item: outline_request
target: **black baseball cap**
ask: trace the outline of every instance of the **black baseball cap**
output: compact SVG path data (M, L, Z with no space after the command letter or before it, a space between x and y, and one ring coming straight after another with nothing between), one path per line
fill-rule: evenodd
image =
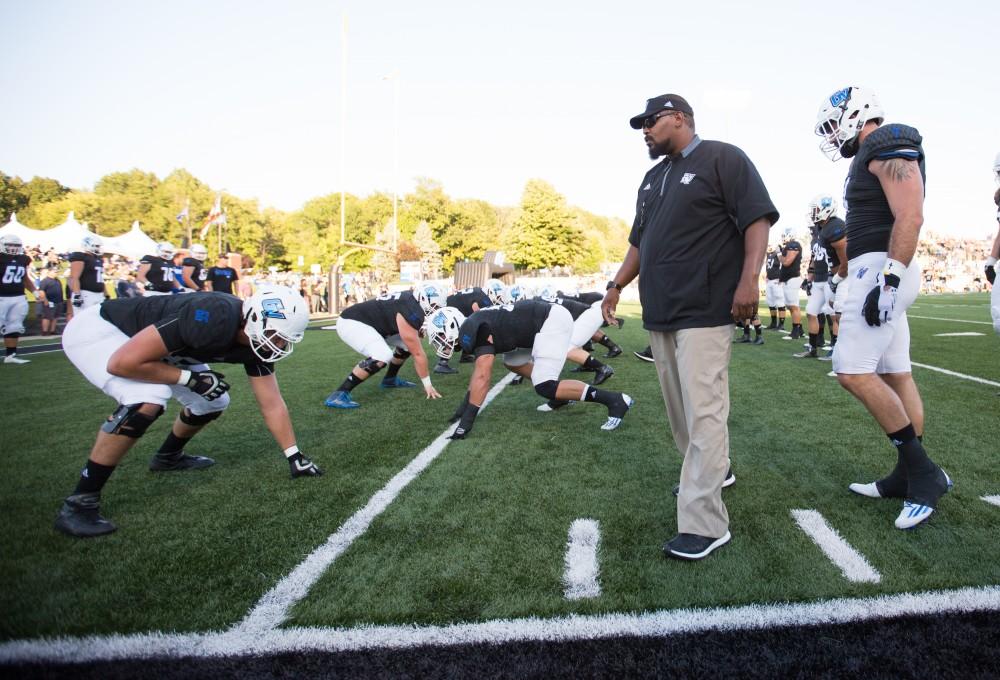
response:
M688 102L681 96L674 94L663 94L647 100L645 111L635 116L630 119L630 126L634 129L641 129L646 118L652 115L665 110L672 110L681 112L693 116L693 110Z

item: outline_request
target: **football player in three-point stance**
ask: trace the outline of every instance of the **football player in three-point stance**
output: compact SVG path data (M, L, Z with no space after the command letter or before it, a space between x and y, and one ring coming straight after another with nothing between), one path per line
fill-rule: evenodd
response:
M477 286L464 289L456 292L446 298L446 306L456 309L466 317L479 310L496 304L483 288ZM449 359L439 357L438 363L434 369L434 373L445 374L457 373L457 369L453 368L449 365ZM461 363L471 363L473 360L471 356L462 354Z
M573 318L566 308L539 300L525 300L518 304L487 308L476 312L461 323L457 334L453 328L455 319L436 321L438 315L432 315L427 330L432 344L440 356L448 356L456 345L476 356L475 366L467 394L451 420L459 423L450 438L463 439L471 432L474 422L487 394L493 362L497 354L502 354L505 368L531 380L537 394L548 400L576 400L601 403L608 408L608 417L601 430L613 430L619 426L633 402L632 398L619 392L605 391L577 380L560 380L559 375L565 362L573 333Z
M919 263L914 256L922 224L925 180L923 141L917 129L901 124L883 124L884 114L876 95L866 88L848 87L834 93L822 103L814 130L823 140L819 148L832 160L852 158L845 188L848 271L851 284L844 305L837 348L832 362L840 384L865 405L897 449L897 463L889 474L871 484L850 484L851 491L874 498L903 498L903 506L894 526L906 530L929 518L952 483L945 473L927 454L922 445L924 411L920 395L912 377L906 311L918 295L921 279Z
M81 250L70 254L70 272L67 283L70 293L70 302L74 313L102 303L105 299L105 287L103 273L104 262L102 257L103 249L103 241L99 236L92 234L84 237L81 242Z
M442 298L435 286L419 286L414 293L407 291L382 295L377 298L356 304L345 309L338 320L336 329L339 336L345 343L365 358L357 364L340 386L328 395L325 401L327 407L343 409L357 408L361 405L352 399L350 391L387 366L389 370L379 385L383 388L414 387L415 383L400 378L397 374L407 358L413 356L415 370L423 385L427 399L436 399L441 397L431 382L427 358L420 338L427 315L441 306Z
M29 290L38 297L39 293L30 274L31 258L25 254L21 238L13 233L0 237L0 293L0 332L3 336L5 349L4 364L27 364L29 360L17 357L18 342L25 329L24 321L28 312L28 304L24 289Z
M67 326L62 337L66 356L90 382L120 404L103 424L73 493L66 498L55 522L56 529L71 536L88 537L111 533L117 527L100 515L99 501L102 489L120 460L161 414L172 396L184 406L149 468L155 472L203 468L215 463L209 458L184 454L184 446L208 423L222 415L230 401L224 376L208 367L208 362L242 363L266 424L288 461L292 478L323 474L298 448L289 415L274 373L274 363L290 354L302 337L309 318L306 303L295 291L279 286L266 286L245 302L223 293L114 299L79 312Z
M183 291L174 274L173 261L175 250L173 244L166 241L157 244L155 255L147 255L142 258L137 272L136 279L143 295L149 296L164 295Z
M587 342L600 336L607 337L599 331L600 325L606 325L600 307L601 299L591 304L585 304L575 299L560 297L549 288L544 288L537 298L551 304L561 305L569 311L573 319L573 329L567 359L579 365L575 372L594 372L595 376L591 384L596 386L602 384L614 375L614 369L593 357L584 347ZM541 411L548 411L567 405L568 401L551 399L537 408Z

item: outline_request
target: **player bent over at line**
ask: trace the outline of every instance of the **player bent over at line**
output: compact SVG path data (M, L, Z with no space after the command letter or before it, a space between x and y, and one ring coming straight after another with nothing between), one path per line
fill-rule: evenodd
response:
M460 421L450 438L463 439L468 435L488 392L491 371L495 355L503 353L503 363L508 370L531 379L537 394L548 400L576 400L601 403L608 408L608 417L601 430L612 430L618 428L634 400L623 393L602 390L577 380L558 380L567 357L574 326L571 314L565 307L538 300L526 300L517 304L483 309L465 319L455 310L444 308L428 317L427 330L429 340L440 356L449 355L457 344L476 357L468 393L452 419Z
M99 514L100 493L118 463L161 413L172 396L184 406L162 447L150 464L150 470L159 471L206 467L215 463L209 458L184 454L183 447L205 425L220 416L230 403L225 376L210 369L206 362L243 363L266 425L286 456L292 477L321 475L322 471L299 451L288 412L274 373L273 363L291 354L294 344L301 341L309 317L306 302L293 290L278 286L266 286L246 301L219 292L196 295L140 297L110 300L76 314L63 333L63 347L68 358L90 382L118 401L119 407L103 424L73 494L66 498L54 525L57 530L75 537L92 537L114 532L117 527Z
M416 288L415 294L407 291L381 295L377 298L353 305L344 311L338 321L336 330L341 340L365 358L357 364L341 385L327 396L325 403L327 407L343 409L359 408L360 404L352 399L351 390L388 365L387 374L379 385L384 388L415 387L414 383L398 377L398 372L407 358L413 356L415 370L425 389L426 399L436 399L442 397L432 385L426 356L420 338L427 315L439 307L443 298L434 286L429 285Z

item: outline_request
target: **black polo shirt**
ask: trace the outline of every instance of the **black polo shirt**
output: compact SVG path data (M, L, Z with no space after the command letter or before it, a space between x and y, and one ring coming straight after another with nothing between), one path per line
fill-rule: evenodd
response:
M755 166L739 147L717 141L702 141L697 137L674 159L664 159L648 171L639 188L635 218L628 242L640 251L639 287L644 329L661 331L724 325L733 321L731 311L733 296L742 272L744 253L743 232L755 221L765 217L774 225L779 215Z
M234 282L240 279L235 269L231 267L213 267L207 269L206 280L212 283L212 290L215 292L220 292L232 294Z

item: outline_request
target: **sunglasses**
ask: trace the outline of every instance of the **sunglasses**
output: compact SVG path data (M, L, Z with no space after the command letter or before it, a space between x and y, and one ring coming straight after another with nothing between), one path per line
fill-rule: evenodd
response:
M680 113L676 111L665 111L645 118L642 122L643 129L650 129L655 125L659 118L663 117L667 115Z

